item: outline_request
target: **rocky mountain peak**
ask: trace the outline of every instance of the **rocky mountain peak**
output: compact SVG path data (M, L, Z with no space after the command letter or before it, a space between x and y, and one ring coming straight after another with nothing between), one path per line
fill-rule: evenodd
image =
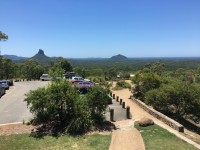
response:
M43 55L45 55L43 50L41 49L39 49L38 54Z

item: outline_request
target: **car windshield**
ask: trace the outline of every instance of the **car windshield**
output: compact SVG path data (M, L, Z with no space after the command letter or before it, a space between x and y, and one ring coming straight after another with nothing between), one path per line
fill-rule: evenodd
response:
M7 84L7 81L0 81L0 84Z

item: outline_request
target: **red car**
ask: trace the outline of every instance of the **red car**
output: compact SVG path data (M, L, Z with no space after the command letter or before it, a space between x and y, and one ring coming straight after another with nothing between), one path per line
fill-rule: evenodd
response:
M77 85L76 86L80 88L88 88L94 86L94 83L87 81L82 82L77 83Z

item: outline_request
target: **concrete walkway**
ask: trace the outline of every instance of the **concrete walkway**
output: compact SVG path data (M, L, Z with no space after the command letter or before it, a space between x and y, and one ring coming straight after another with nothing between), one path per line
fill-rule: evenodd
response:
M114 123L116 125L117 129L118 130L113 131L112 136L111 144L110 145L109 150L145 150L144 142L140 133L137 129L134 128L134 120L125 120L123 121L118 121Z

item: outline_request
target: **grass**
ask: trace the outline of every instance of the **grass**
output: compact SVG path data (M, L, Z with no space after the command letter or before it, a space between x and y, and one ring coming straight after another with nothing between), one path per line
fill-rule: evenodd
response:
M150 126L146 127L141 127L137 124L134 126L140 131L144 141L146 150L197 150L196 148L182 140L178 138L173 134L162 128L157 125Z
M111 135L101 135L97 134L91 135L86 135L74 137L72 136L66 136L68 135L57 137L49 136L45 136L42 138L36 138L32 137L28 134L23 134L19 135L0 136L0 149L3 150L14 150L18 149L22 150L26 149L31 150L40 150L47 149L52 150L57 149L61 150L63 149L72 150L76 149L77 150L108 150L111 139Z

